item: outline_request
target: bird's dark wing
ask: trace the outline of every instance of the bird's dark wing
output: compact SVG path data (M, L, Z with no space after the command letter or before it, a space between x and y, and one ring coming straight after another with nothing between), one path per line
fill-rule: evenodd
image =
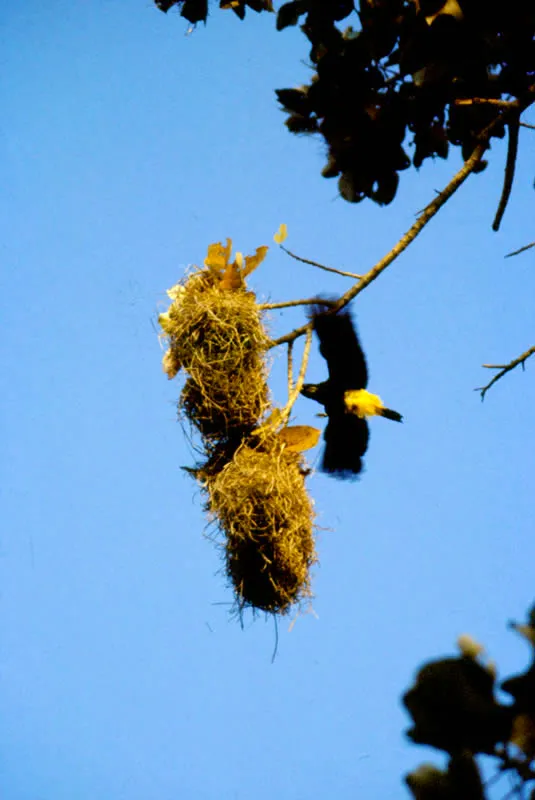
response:
M313 307L311 317L320 342L320 352L327 362L331 387L331 391L342 392L351 389L364 389L368 381L368 377L366 361L349 311L345 309L330 315L326 313L327 307L319 304Z
M325 445L321 469L325 472L340 478L349 478L356 477L361 471L363 467L362 457L367 450L369 437L369 430L366 420L347 413L331 415L324 433Z

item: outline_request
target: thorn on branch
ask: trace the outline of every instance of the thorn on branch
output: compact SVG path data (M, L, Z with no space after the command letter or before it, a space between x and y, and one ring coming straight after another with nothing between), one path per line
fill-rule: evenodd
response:
M425 210L427 206L417 211L414 215L415 217L419 217ZM437 196L441 194L440 190L434 189L434 191Z

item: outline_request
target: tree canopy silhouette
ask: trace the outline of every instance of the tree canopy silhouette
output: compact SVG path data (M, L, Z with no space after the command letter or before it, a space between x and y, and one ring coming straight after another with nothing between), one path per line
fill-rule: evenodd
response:
M339 192L344 199L354 203L369 198L380 205L388 205L396 196L400 173L411 166L419 168L427 158L447 158L453 148L459 148L465 161L482 141L489 147L491 138L503 138L508 129L509 143L503 190L493 227L498 230L512 186L517 150L521 111L535 100L535 5L529 0L512 3L477 0L360 0L356 7L352 0L293 0L278 7L276 23L278 31L299 24L310 44L309 57L313 75L307 86L275 90L279 101L287 114L286 125L293 134L320 134L326 143L328 160L321 174L327 178L337 177ZM190 22L207 21L208 0L154 0L163 12L175 5ZM273 11L271 0L221 0L220 8L230 8L243 20L246 6L258 12ZM486 162L481 158L475 171L485 170ZM340 22L349 23L342 31Z

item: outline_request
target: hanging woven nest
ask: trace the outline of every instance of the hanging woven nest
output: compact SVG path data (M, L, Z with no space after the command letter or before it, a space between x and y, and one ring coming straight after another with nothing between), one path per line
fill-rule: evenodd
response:
M301 455L288 450L276 435L260 440L253 440L239 447L231 461L213 475L207 476L205 486L209 496L209 510L214 514L225 537L226 572L233 585L240 608L251 607L268 612L283 614L288 612L291 606L311 597L309 571L316 558L313 530L314 515L311 500L305 488Z
M160 315L160 323L170 341L163 365L173 365L171 375L176 374L176 365L180 364L189 374L180 399L179 408L203 435L218 439L224 438L236 430L248 430L258 423L269 406L265 357L269 339L264 329L254 295L242 289L232 290L221 288L221 283L206 269L195 273L181 286L175 289L175 298L167 313Z
M251 256L236 255L231 262L231 240L224 246L219 242L209 246L203 269L198 269L170 290L171 307L158 318L169 347L163 359L164 370L171 379L183 368L187 375L179 403L179 410L201 434L204 459L194 468L187 469L197 480L208 497L207 508L224 536L225 570L234 588L239 610L249 607L271 613L286 614L292 606L311 598L309 571L316 560L312 502L305 488L304 478L307 473L300 451L316 444L319 433L302 425L277 432L284 422L270 406L265 358L271 342L262 324L261 313L253 293L247 290L245 280L265 257L268 247L262 246Z

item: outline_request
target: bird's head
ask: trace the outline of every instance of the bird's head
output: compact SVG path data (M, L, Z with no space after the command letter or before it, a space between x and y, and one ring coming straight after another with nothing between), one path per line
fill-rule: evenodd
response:
M309 399L313 399L320 403L324 405L325 403L325 383L318 384L304 384L301 390L301 394Z

